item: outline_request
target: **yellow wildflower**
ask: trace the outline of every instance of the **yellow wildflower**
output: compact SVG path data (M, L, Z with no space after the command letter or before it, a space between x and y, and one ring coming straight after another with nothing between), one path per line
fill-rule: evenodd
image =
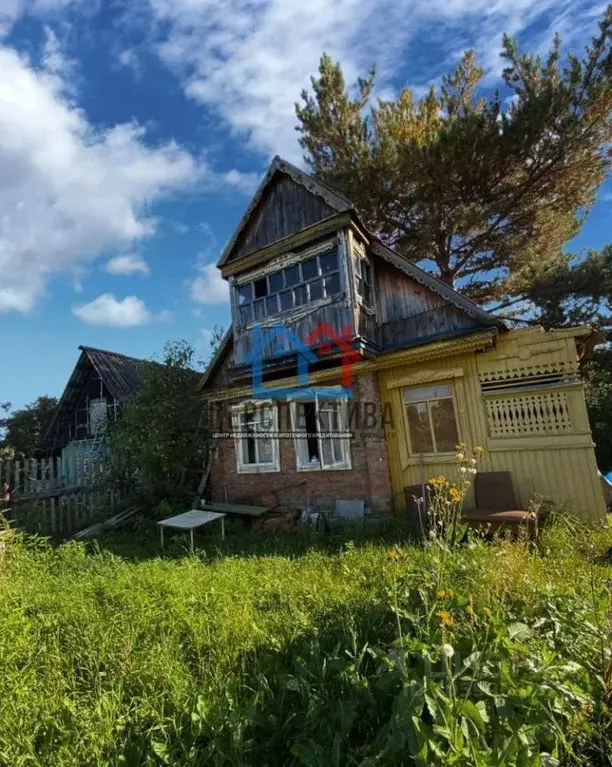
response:
M443 487L446 483L446 478L441 475L440 476L431 478L428 480L428 484L435 488Z
M437 614L440 620L440 627L451 627L454 625L454 621L453 617L451 613L447 611L439 611Z
M401 553L399 548L396 544L388 549L387 556L389 563L395 563L399 558Z
M473 451L474 455L479 456L483 455L484 449L482 446L478 445L474 447Z
M464 494L458 487L453 485L449 489L449 496L451 501L455 503L461 502L464 498Z
M442 589L437 591L435 596L439 599L451 599L454 595L454 594L453 590L449 588L450 589Z

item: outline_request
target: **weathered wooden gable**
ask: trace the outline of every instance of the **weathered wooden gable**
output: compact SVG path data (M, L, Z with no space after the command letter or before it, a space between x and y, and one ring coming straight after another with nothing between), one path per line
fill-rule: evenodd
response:
M277 171L251 214L228 259L233 260L252 253L310 226L332 215L336 212L322 197L307 189L285 173Z

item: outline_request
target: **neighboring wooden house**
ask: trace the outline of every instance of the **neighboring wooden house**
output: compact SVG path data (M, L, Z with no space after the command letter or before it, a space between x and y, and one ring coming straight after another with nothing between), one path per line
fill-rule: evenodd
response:
M64 459L73 458L82 459L100 452L103 444L105 427L109 419L114 420L123 401L138 390L144 361L120 354L80 345L81 353L59 402L57 410L45 436L45 448L50 455L61 455Z
M577 346L589 333L589 329L510 331L502 321L406 260L366 230L348 200L276 157L217 265L229 283L233 324L199 385L220 431L239 435L219 439L211 477L213 500L252 501L289 507L332 504L337 498L362 498L372 512L401 511L405 508L404 489L438 474L454 475L456 443L485 447L480 470L509 470L518 502L524 507L539 492L593 520L601 515L604 508L577 361ZM340 388L348 359L354 377L353 395L349 401L304 393L303 366L308 363L310 385ZM260 371L265 389L291 388L290 396L253 397L253 363ZM218 418L228 411L232 416L221 423ZM291 333L273 333L281 325ZM270 341L257 349L262 336Z

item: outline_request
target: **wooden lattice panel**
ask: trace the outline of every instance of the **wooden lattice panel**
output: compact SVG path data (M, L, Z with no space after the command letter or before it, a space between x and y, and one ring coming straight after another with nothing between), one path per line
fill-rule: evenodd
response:
M543 434L557 434L569 432L572 428L571 418L566 393L552 391L539 394L507 397L485 398L489 429L490 437L513 437Z

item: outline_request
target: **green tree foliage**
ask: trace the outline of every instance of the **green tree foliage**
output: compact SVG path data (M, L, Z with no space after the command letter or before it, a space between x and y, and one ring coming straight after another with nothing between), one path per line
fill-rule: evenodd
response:
M558 37L546 59L519 51L516 42L503 36L503 79L509 98L479 93L483 73L472 50L467 52L454 73L444 76L438 89L433 88L419 101L407 87L394 99L373 101L374 72L359 81L356 96L349 95L340 65L327 56L321 58L318 78L312 78L313 93L302 92L303 103L296 105L300 143L316 176L353 200L368 226L411 261L432 264L442 280L479 300L504 308L529 300L531 287L548 279L553 261L560 274L572 265L561 257L562 246L576 234L611 163L609 144L612 139L612 5L582 60L571 53L562 64ZM596 265L592 258L584 271Z
M608 335L612 329L612 245L608 245L600 251L592 250L580 255L564 253L544 264L531 278L526 274L529 284L526 290L527 299L539 310L539 319L545 327L557 327L584 324L591 324Z
M605 474L612 469L612 350L609 346L597 349L591 358L583 365L583 376L585 383L587 407L596 447L596 455L599 468Z
M114 477L131 483L135 494L144 502L152 506L160 500L187 496L190 491L190 469L198 469L204 461L207 447L206 440L198 430L201 405L196 389L200 374L193 369L195 354L194 348L183 340L165 345L162 362L146 362L138 393L124 405L121 416L109 429L109 443Z
M4 403L0 405L0 411L5 414L0 417L0 459L20 459L36 457L41 449L41 442L57 408L58 404L57 398L48 396L40 396L32 403L21 409L11 411L11 403Z

